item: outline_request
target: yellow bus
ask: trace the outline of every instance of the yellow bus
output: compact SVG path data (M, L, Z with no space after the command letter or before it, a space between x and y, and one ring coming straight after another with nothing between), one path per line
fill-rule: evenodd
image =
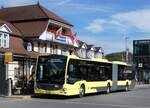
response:
M115 61L116 62L111 62L105 59L98 58L94 58L90 59L80 58L74 55L65 56L61 55L42 55L44 56L39 56L37 60L36 70L35 74L36 73L34 89L35 94L47 94L60 95L69 96L78 95L82 98L85 94L94 93L105 91L106 93L110 93L110 91L114 91L119 89L123 89L127 91L133 87L134 83L134 79L132 71L127 64L123 62L119 62Z

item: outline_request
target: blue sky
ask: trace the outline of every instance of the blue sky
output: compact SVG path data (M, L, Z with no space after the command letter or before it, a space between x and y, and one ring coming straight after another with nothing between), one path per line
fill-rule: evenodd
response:
M60 16L74 25L74 28L77 33L77 37L81 40L87 42L85 43L96 45L94 46L99 46L103 47L105 54L113 52L116 52L125 50L125 37L128 37L128 41L127 41L129 49L132 53L133 48L132 44L133 40L142 39L150 39L150 0L39 0L39 3L55 13ZM22 5L35 4L38 0L0 0L0 5L4 5L2 6L7 7Z

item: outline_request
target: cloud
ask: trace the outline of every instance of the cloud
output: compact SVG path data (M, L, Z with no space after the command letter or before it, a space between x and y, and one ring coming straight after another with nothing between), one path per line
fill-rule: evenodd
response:
M95 14L100 13L108 13L114 11L114 10L113 6L109 5L105 5L105 7L103 4L97 3L93 2L95 3L90 3L87 1L70 0L69 0L65 0L63 1L58 3L54 3L55 7L56 8L61 10L58 10L64 14L67 14L72 15L70 14L77 15L93 14L97 13Z
M108 30L115 30L121 32L123 32L127 31L128 27L125 25L121 23L117 20L113 19L102 19L98 18L100 19L95 19L85 27L84 28L84 29L89 31L93 33L97 33L102 32Z
M37 3L37 0L1 0L0 5L3 5L4 7L7 6L14 6L27 5L35 3Z
M62 4L64 5L60 5L61 7L68 8L75 10L77 9L81 11L85 11L86 12L87 11L92 12L90 11L95 12L107 12L113 10L113 8L105 6L105 7L101 5L92 5L86 4L76 3L70 2L72 0L68 0L70 3L63 4L65 3ZM100 7L102 8L99 8Z
M61 6L65 5L67 3L73 1L71 0L64 0L60 2L55 5Z
M138 10L125 13L120 13L113 16L111 17L114 19L118 21L123 24L128 24L130 26L134 27L139 30L143 32L150 32L150 24L148 23L150 18L150 9L141 9L143 10Z
M105 19L100 19L102 18L96 19L95 19L88 24L89 25L85 27L85 29L91 32L96 33L102 32L107 30L111 30L123 32L130 32L132 29L132 32L136 31L145 32L150 32L150 24L148 23L150 18L150 9L141 9L143 10L129 11L131 12L121 13L115 14Z
M125 49L125 41L124 37L116 38L112 38L114 39L110 38L106 38L110 36L103 36L103 37L101 36L97 37L99 36L85 35L87 36L83 35L78 37L80 38L79 39L87 43L87 44L91 44L97 47L102 47L104 50L105 54L112 52L124 51ZM132 52L133 49L132 40L129 39L131 38L129 38L127 43L130 51Z
M96 19L94 20L86 27L85 28L85 29L94 33L96 33L100 32L104 30L103 25L106 23L105 20L100 19Z

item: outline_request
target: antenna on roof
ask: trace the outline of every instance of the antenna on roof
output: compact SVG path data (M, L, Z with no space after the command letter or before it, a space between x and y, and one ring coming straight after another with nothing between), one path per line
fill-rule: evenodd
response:
M37 3L37 5L40 5L40 1L38 0Z

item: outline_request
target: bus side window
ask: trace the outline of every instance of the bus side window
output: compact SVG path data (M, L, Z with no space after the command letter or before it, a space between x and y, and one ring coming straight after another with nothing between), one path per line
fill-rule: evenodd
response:
M73 64L70 64L69 67L69 72L72 73L73 71Z
M39 69L40 74L39 79L42 79L43 77L43 65L40 65L40 71Z
M76 60L70 60L69 63L68 75L69 79L76 79L76 80L80 78L80 75L77 62Z

